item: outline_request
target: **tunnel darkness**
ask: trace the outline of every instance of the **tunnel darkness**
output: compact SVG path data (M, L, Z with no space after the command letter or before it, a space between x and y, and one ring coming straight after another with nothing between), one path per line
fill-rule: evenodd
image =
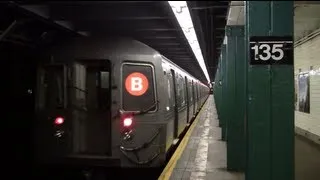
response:
M2 83L3 93L2 94L3 98L2 103L3 110L2 121L3 130L2 141L3 156L5 161L2 162L10 174L10 177L22 177L31 176L34 169L33 154L34 150L33 141L34 141L33 134L35 115L35 97L36 93L37 65L41 62L51 59L45 55L47 48L71 37L70 34L63 32L31 18L14 16L6 15L6 21L0 21L0 55L2 71L1 72L3 78Z
M1 50L0 57L3 70L1 76L5 78L2 85L5 89L3 96L4 96L3 103L4 111L6 115L3 116L4 133L3 140L3 147L13 147L13 151L9 148L5 148L5 154L9 161L6 165L11 169L18 169L26 173L29 171L25 171L32 161L32 137L31 139L34 116L34 100L36 76L36 64L40 59L36 49L32 49L11 44L1 42L0 48Z

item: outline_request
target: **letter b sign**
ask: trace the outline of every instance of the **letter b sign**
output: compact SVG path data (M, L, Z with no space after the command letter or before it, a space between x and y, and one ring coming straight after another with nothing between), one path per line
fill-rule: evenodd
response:
M148 89L149 84L148 81L147 77L141 73L137 72L133 72L135 73L132 73L128 76L127 77L125 81L125 87L128 93L129 93L134 96L140 96L144 94Z

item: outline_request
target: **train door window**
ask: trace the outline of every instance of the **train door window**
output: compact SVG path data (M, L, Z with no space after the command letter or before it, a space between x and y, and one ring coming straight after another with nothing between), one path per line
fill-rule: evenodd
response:
M66 97L65 99L66 93L66 67L63 65L48 65L40 67L39 72L38 81L39 79L38 91L37 104L38 108L42 110L49 109L64 108L66 105Z
M86 109L86 67L83 65L79 63L75 63L73 66L73 87L75 98L73 101L73 105L81 109Z
M179 96L180 101L179 105L181 106L179 107L184 107L186 102L185 99L185 85L183 77L180 75L179 74L179 79L178 84L179 88L179 92L180 98Z
M74 63L73 70L74 73L73 86L75 93L75 105L81 108L90 109L106 109L110 107L110 99L109 95L110 91L110 70L108 65L103 65L102 61L84 60L79 63Z
M200 99L200 92L199 83L197 83L197 96L198 94L197 98L198 96L198 102Z
M194 85L194 81L192 79L191 83L192 89L192 96L193 104L196 99L195 98Z
M171 106L173 105L172 89L170 81L171 77L172 78L170 73L168 73L170 72L166 73L165 80L165 85L167 85L167 88L168 98L166 110L169 111Z
M175 74L176 91L177 98L176 96L177 102L176 100L177 104L178 109L179 108L181 104L181 99L180 95L181 91L180 93L180 88L179 83L180 85L179 80L179 76L177 71Z
M195 91L195 97L197 103L198 101L198 93L197 82L195 82L195 87L194 85Z
M175 92L174 87L175 87L173 83L174 83L173 80L173 76L172 71L174 70L170 70L168 73L168 85L169 83L168 87L170 88L169 90L171 95L170 102L170 103L173 108L176 104L175 103L175 97L176 99L175 94Z
M184 80L184 84L185 96L186 104L189 103L190 103L188 97L189 95L190 97L188 90L188 80L186 76L185 76Z
M196 87L197 95L197 101L199 101L199 87L198 83L196 83Z
M140 111L147 110L150 112L157 110L156 101L156 96L154 80L154 67L149 64L127 63L122 64L122 109L125 111Z
M190 81L187 83L189 84L188 87L189 91L190 103L191 105L193 103L193 99L192 88L192 82Z

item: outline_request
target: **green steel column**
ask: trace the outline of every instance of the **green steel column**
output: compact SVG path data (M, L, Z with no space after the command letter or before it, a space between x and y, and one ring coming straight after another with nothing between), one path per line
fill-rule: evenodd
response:
M221 100L220 98L221 104L221 137L224 142L227 139L226 134L226 127L227 125L226 118L228 114L227 94L227 89L226 84L227 86L226 79L226 45L223 44L221 47L221 86Z
M219 117L219 96L218 98L219 87L215 85L213 87L213 92L216 108L216 110ZM214 79L215 84L217 83L219 75L219 68L217 68L216 70L215 77L215 81Z
M227 167L228 170L242 171L245 167L245 162L244 129L245 107L246 103L245 94L245 68L246 62L244 48L244 26L226 26L227 44L227 75L228 111L233 113L228 113L227 122Z
M219 99L219 109L220 107L219 112L219 127L223 128L222 127L222 102L223 104L222 95L222 83L219 82L222 82L222 55L220 55L219 70L219 78L217 84L219 87L219 93L218 91Z
M216 90L215 94L217 107L217 113L219 121L219 127L221 127L221 85L219 85L220 79L221 81L221 56L220 56L218 65L216 79L215 84Z
M247 84L248 97L247 122L247 157L246 180L294 180L294 88L293 65L248 65ZM253 36L293 36L293 1L246 1L245 9L246 13L246 17L247 49L249 46L248 39ZM247 63L250 61L250 56L248 55Z

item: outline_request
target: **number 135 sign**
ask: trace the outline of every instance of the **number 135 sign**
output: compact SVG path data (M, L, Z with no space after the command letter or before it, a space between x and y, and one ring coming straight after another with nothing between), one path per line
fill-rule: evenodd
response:
M293 44L292 37L284 37L266 36L262 37L258 36L253 36L255 37L250 37L250 64L253 65L263 65L278 64L293 65Z

